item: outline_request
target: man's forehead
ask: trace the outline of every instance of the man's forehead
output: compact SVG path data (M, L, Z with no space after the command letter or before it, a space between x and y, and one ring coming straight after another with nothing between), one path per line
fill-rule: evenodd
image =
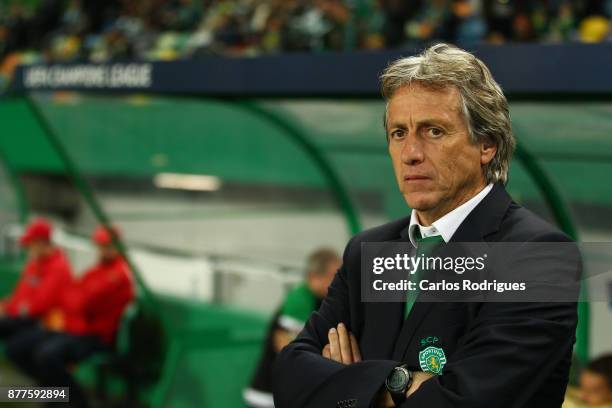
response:
M389 100L390 104L409 104L417 106L422 105L431 105L446 109L460 109L459 103L461 98L459 91L455 86L439 87L428 86L420 83L412 83L403 86L397 90Z

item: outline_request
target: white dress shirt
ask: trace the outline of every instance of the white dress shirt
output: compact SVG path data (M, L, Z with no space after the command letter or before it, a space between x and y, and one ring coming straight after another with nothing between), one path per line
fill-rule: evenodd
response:
M466 202L448 213L439 219L433 222L431 226L422 226L418 221L416 211L412 210L408 233L412 245L416 248L416 242L415 231L417 227L420 229L421 237L425 238L430 236L441 235L445 242L449 242L452 237L458 228L465 219L473 210L486 196L493 187L491 182L476 195Z

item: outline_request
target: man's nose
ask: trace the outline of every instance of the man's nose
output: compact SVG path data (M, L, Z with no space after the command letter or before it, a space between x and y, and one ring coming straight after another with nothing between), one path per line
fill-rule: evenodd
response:
M419 139L412 131L406 137L403 144L400 157L401 161L405 164L412 165L417 164L423 161L424 157L421 141Z

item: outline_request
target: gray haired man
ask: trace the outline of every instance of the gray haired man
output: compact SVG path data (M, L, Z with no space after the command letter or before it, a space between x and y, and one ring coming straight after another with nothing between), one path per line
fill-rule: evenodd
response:
M424 242L433 241L446 248L455 243L480 243L487 245L518 243L554 243L553 248L576 248L569 239L555 228L512 201L505 189L510 160L515 144L510 124L507 99L484 63L468 52L446 44L436 44L417 56L399 59L386 68L381 77L383 95L387 101L384 124L389 153L399 189L411 211L406 217L360 233L350 240L344 252L343 262L320 309L312 314L301 334L279 354L276 364L274 394L276 407L470 407L561 407L567 381L577 318L575 301L420 302L409 299L393 302L365 302L362 298L362 243L404 243L419 251ZM547 270L544 262L532 277L552 276L561 283L575 282L580 266L576 263L566 263L566 268ZM546 259L554 259L562 253L546 254Z

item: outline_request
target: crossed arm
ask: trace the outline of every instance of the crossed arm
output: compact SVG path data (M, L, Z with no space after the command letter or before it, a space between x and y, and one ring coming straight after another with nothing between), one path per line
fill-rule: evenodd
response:
M394 407L389 394L383 391L385 379L391 371L400 362L389 360L363 360L355 336L348 332L347 327L352 323L350 308L355 306L349 302L348 278L346 262L337 274L329 289L328 296L318 311L314 312L303 330L294 341L284 348L278 357L275 365L274 382L275 405L279 407L323 407L334 406L343 399L357 399L361 406ZM413 393L430 376L422 373L414 377L414 384L408 392ZM297 381L298 375L301 380Z
M339 323L337 328L330 328L328 335L328 339L329 343L325 345L322 351L322 356L333 361L346 365L361 362L361 355L358 343L354 335L348 331L343 323ZM434 376L433 374L425 372L413 372L413 382L406 392L407 397L414 393L421 385L421 384ZM395 406L389 392L382 388L376 399L374 407L379 408L391 408Z
M577 317L575 302L508 302L481 304L465 335L458 343L456 351L445 367L444 375L432 377L424 373L416 373L413 387L408 390L409 398L401 405L407 407L428 406L437 408L490 406L509 407L523 406L533 399L547 399L548 406L552 406L563 399L563 385L567 380L568 359L573 345ZM358 261L360 256L348 257L330 286L328 296L318 311L314 312L301 333L279 355L276 363L274 387L275 403L278 407L310 407L335 406L340 400L351 399L359 400L358 406L392 407L388 393L383 392L385 378L399 362L388 360L362 360L357 343L347 328L358 328L363 314L360 302L350 301L349 287L359 285L359 273L348 274L347 269L359 271ZM541 276L554 275L559 281L571 280L578 270L574 264L544 264L549 270ZM551 394L540 396L537 391L549 381L547 391ZM554 242L557 235L541 242ZM357 259L350 265L350 258Z

